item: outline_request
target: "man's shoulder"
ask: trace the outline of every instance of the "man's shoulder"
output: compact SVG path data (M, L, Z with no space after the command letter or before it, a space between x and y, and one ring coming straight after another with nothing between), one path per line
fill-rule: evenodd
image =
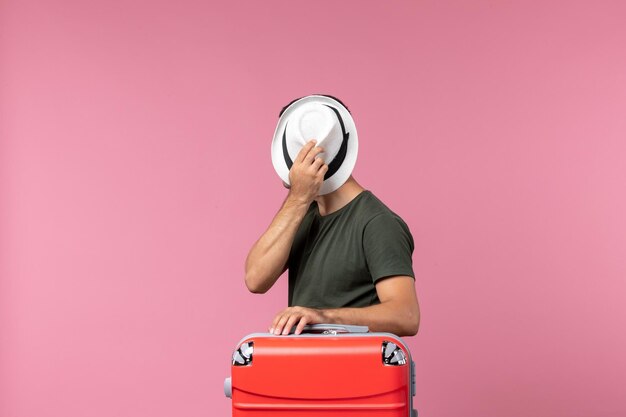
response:
M408 236L412 239L410 228L403 218L389 207L375 195L370 192L364 202L364 214L361 218L361 222L360 226L364 232L369 231L369 236L377 236L383 233L403 234Z
M390 216L395 217L402 220L400 216L397 214L370 190L366 190L362 200L362 204L360 205L360 209L362 213L362 218L367 221L379 216Z

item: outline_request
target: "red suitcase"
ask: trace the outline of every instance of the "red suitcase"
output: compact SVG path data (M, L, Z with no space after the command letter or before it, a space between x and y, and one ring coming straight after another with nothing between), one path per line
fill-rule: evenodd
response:
M300 417L326 416L416 417L417 413L413 408L413 398L415 394L414 367L409 350L399 337L389 333L368 332L368 327L325 324L306 326L304 334L276 335L268 333L256 333L247 336L240 341L232 356L231 377L226 379L224 385L225 396L232 398L232 417L271 416Z

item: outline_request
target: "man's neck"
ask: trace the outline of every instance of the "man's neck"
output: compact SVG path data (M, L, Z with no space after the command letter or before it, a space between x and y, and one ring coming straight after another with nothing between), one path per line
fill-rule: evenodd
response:
M324 216L336 211L343 207L347 204L365 189L357 183L355 179L351 176L341 187L331 193L319 196L314 200L317 202L320 215Z

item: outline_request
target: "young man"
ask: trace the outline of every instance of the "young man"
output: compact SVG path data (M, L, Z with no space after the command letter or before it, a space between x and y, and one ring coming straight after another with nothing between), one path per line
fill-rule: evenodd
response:
M296 325L295 333L300 334L306 324L327 323L365 325L372 331L390 332L400 336L414 335L418 332L420 313L415 290L411 256L414 248L413 238L406 224L370 191L363 188L350 174L356 157L356 131L348 109L335 96L313 95L291 101L281 112L275 138L274 164L289 192L281 207L268 228L251 249L245 263L245 284L252 293L266 293L285 270L289 268L289 307L275 315L269 330L275 334L287 334ZM309 133L330 132L319 145L313 136L302 146L302 139ZM325 145L334 149L334 158L327 164L321 155L326 153ZM300 149L294 159L290 156L289 146ZM317 126L325 123L329 125L316 131ZM285 168L276 163L287 161ZM294 124L301 130L294 133ZM331 136L334 128L336 139ZM309 129L306 123L313 123Z

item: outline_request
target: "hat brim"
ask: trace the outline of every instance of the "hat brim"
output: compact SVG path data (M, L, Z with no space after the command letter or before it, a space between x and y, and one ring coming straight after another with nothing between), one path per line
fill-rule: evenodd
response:
M334 191L344 184L350 176L354 168L356 162L358 151L358 136L355 124L351 114L347 111L343 105L335 100L329 97L318 95L311 95L302 98L294 102L284 111L279 120L273 136L271 148L272 163L279 176L286 184L290 185L289 176L289 169L284 158L282 146L282 136L285 129L286 123L290 116L297 108L306 103L315 102L330 105L336 109L340 114L345 126L346 132L349 132L349 136L346 156L338 170L330 177L324 180L319 192L320 196ZM326 164L331 161L325 161Z

